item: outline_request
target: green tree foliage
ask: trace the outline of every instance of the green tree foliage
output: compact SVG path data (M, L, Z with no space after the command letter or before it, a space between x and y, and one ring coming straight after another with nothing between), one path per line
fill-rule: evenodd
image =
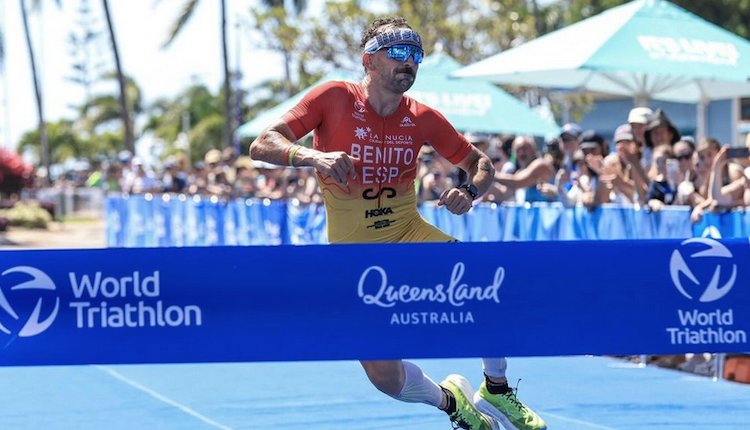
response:
M85 143L76 130L72 121L68 120L62 120L56 123L47 123L48 142L50 154L50 160L51 164L62 163L70 157L80 157L84 151ZM23 134L18 146L24 150L31 149L37 158L41 159L41 154L39 130L37 129Z
M112 158L122 147L122 134L109 131L103 131L86 138L74 121L68 120L61 120L55 123L47 123L48 138L51 164L61 164L71 157L91 161L108 157ZM22 151L31 150L35 157L40 158L40 142L38 129L25 133L18 144Z
M281 53L287 65L285 76L265 82L250 91L250 117L308 87L325 73L335 68L358 72L362 72L360 43L362 33L372 21L381 16L402 15L421 34L427 54L443 51L466 64L486 57L533 38L536 34L533 8L524 0L446 0L440 1L408 0L404 1L388 0L378 4L378 11L385 8L386 12L377 14L368 9L367 2L355 0L327 1L321 14L311 17L291 13L279 6L264 10L251 11L253 27L260 35L256 40L262 46Z
M91 99L86 101L80 108L81 116L80 121L84 130L94 130L95 132L110 131L116 130L122 136L120 148L124 148L124 135L123 124L121 120L122 110L119 97L120 97L119 90L111 94L106 94L94 95ZM133 79L129 77L125 77L128 106L129 111L136 115L143 113L141 90ZM118 80L117 74L113 72L104 75L102 79L114 81Z
M252 10L251 13L258 29L267 37L263 38L265 48L280 52L284 58L285 73L284 74L284 90L287 97L293 94L291 70L292 66L292 55L299 52L298 45L300 40L301 32L297 20L289 16L284 7L273 7L266 10Z
M224 123L221 142L223 147L228 147L232 145L235 127L232 109L232 95L231 76L228 59L227 32L226 0L220 0L219 5L221 9L221 35L222 57L222 63L224 78L224 83L222 93L224 97L223 106ZM169 46L183 29L196 10L199 0L186 0L179 16L171 28L168 39L163 46L165 47Z
M187 136L190 143L190 154L192 162L199 161L208 150L221 147L222 129L224 124L223 109L223 93L213 94L204 84L193 84L174 99L163 99L156 102L148 109L148 119L143 131L150 131L158 138L168 142L167 154L179 151L175 144L183 128L183 123L186 113L190 128ZM243 104L240 109L246 114L247 109Z
M362 9L356 0L336 2L327 2L324 7L324 11L320 16L310 19L305 29L305 36L299 45L300 51L298 55L308 63L321 68L341 68L349 70L361 70L361 51L359 47L361 36L366 27L376 18L375 14L365 9Z
M315 65L327 65L352 70L361 68L361 34L376 17L396 15L405 17L412 27L419 30L427 55L441 50L465 64L482 59L533 38L536 34L533 10L525 0L449 0L437 1L411 0L399 1L389 0L380 5L388 12L377 14L362 8L359 0L326 2L322 15L291 24L300 34L296 43L296 55ZM267 31L264 36L272 36Z
M404 16L414 28L419 31L428 54L440 49L460 62L466 64L485 58L535 37L534 18L528 3L523 0L452 0L433 2L417 0L390 2L396 15Z

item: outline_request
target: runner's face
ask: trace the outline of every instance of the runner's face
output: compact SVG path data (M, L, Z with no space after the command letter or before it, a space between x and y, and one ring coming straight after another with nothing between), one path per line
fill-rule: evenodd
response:
M383 49L371 55L377 71L385 88L392 92L402 94L409 90L415 81L419 65L414 62L413 56L411 56L404 61L395 60L387 57L386 53L387 49Z

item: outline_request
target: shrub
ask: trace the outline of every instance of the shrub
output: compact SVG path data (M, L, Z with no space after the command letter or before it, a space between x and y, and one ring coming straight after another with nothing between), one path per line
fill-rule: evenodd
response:
M4 210L0 210L0 217L6 217L10 222L10 226L15 226L31 228L47 228L47 224L53 220L48 211L40 207L38 203L34 201L28 202L17 202L12 208Z

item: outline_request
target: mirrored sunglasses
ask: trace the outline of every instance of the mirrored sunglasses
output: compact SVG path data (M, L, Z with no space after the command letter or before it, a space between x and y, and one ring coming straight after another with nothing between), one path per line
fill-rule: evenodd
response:
M414 62L418 64L422 62L424 51L419 47L414 45L406 44L400 44L388 47L386 53L387 57L395 60L403 62L407 61L410 56L413 56Z

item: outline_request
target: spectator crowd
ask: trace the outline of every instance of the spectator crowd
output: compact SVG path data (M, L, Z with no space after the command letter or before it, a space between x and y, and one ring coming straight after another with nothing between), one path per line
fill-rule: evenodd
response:
M726 148L716 139L706 138L697 142L690 137L683 137L663 111L640 107L631 110L626 121L617 128L610 141L593 130L584 131L575 123L564 124L560 135L550 136L543 142L529 136L495 135L467 132L465 138L490 157L496 169L495 181L483 201L505 203L559 202L567 207L581 205L593 209L605 203L631 205L655 212L669 205L683 205L692 207L692 220L697 223L706 212L722 212L750 204L750 161L747 151L750 146L750 136L745 148ZM109 191L134 194L149 193L183 193L217 197L223 199L244 198L293 199L302 204L322 202L314 171L308 168L294 169L275 166L238 155L230 148L225 150L211 149L193 166L182 153L165 158L157 171L145 165L141 159L123 150L116 162L99 171L78 173L74 176L81 185L100 186ZM464 182L463 172L453 166L426 144L420 151L416 188L420 203L437 200L444 191Z
M584 131L575 123L564 124L560 135L550 137L539 147L532 136L494 136L466 133L467 139L490 156L496 168L495 182L483 200L501 203L561 202L565 206L583 205L591 209L606 203L635 206L656 212L669 205L683 205L692 207L691 219L697 223L706 212L723 212L750 205L750 179L749 136L744 148L727 148L714 138L706 138L697 142L691 137L683 137L663 111L640 107L630 111L626 122L616 129L611 141L592 130ZM461 177L438 155L426 147L421 158L425 168L420 183L420 197L422 201L434 199L445 190L461 182Z

